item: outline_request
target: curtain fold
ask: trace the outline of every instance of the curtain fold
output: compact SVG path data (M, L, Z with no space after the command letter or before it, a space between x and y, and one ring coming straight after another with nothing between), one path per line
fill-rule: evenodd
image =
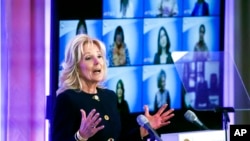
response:
M1 71L2 77L1 81L4 91L2 89L2 97L4 100L6 112L4 111L5 128L4 133L6 141L43 141L45 138L45 41L44 0L4 0L3 4L0 8L5 7L1 14L2 14L1 28L4 28L5 33L0 33L6 36L1 36L2 44L2 48L4 48L4 54L1 53L3 59L1 61L5 60L7 62L1 63L5 71Z

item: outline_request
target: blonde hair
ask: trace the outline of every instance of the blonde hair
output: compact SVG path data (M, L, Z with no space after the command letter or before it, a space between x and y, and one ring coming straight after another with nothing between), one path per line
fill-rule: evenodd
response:
M62 64L62 70L59 79L59 83L60 85L57 91L57 95L68 89L76 89L81 90L83 86L82 87L79 71L79 64L81 60L84 53L83 48L86 45L91 46L96 45L100 49L103 56L105 62L104 65L104 72L105 76L104 79L106 78L107 72L107 64L106 53L106 49L104 45L100 40L92 38L85 34L79 34L74 37L68 44L65 51L65 56L64 60ZM101 87L101 83L100 81L99 87Z

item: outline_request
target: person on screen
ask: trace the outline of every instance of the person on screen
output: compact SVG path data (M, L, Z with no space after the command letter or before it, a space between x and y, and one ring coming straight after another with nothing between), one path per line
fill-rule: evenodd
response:
M113 43L110 47L110 49L108 53L109 62L109 66L123 66L130 65L130 62L129 51L125 42L124 41L125 39L123 30L121 26L117 26L116 30L115 28L114 41Z
M220 96L218 84L218 80L217 75L216 73L212 73L210 76L210 81L209 96L208 98L209 102L209 107L214 108L218 106L219 106L220 102Z
M122 80L120 79L119 79L116 86L116 92L118 99L117 103L118 102L117 106L120 114L122 129L121 133L123 133L127 131L128 129L129 131L130 119L130 111L129 106L126 100L125 99L125 93L124 84Z
M172 64L174 63L172 57L170 50L169 52L170 47L171 43L170 45L170 40L167 32L165 28L163 27L161 27L158 33L158 41L157 39L158 45L157 43L158 47L158 50L154 57L154 62L152 63L157 64Z
M200 73L199 72L197 78L196 93L196 97L195 108L202 109L207 108L208 106L208 97L209 91L208 84L204 77L204 74Z
M169 17L176 16L178 13L178 6L176 0L161 0L159 6L158 11L159 9L159 14L158 12L157 17Z
M209 52L208 47L204 39L205 31L206 33L205 25L203 24L201 24L199 28L199 41L195 44L194 51L194 59L200 61L206 61L209 57Z
M130 113L129 107L127 102L124 97L125 91L123 82L120 78L120 80L118 80L116 87L116 92L118 99L118 110L120 111L121 115L129 115Z
M79 20L77 26L76 31L76 35L81 34L88 34L86 22L85 20Z
M120 0L120 5L118 17L123 18L130 18L134 17L134 8L133 4L131 0Z
M117 96L114 91L108 89L103 86L102 85L107 73L106 54L104 43L85 34L80 34L73 37L69 43L65 51L65 58L62 65L63 67L60 77L60 85L56 93L57 93L51 127L51 135L53 141L102 141L113 140L117 141L134 140L140 140L149 136L147 130L143 127L134 127L137 129L132 129L128 131L127 138L119 138L121 129L121 125L119 111L117 105ZM157 129L169 124L172 117L174 116L173 109L166 111L167 105L163 105L158 112L152 115L149 113L149 109L146 104L144 107L144 113L153 129Z
M191 16L209 16L209 4L204 0L197 0L197 2L196 2L191 14Z
M157 78L157 82L158 90L155 95L154 107L154 111L158 111L159 110L161 106L167 104L168 106L168 110L171 106L170 105L171 103L169 90L166 89L166 83L167 75L165 71L164 70L160 70L160 71Z

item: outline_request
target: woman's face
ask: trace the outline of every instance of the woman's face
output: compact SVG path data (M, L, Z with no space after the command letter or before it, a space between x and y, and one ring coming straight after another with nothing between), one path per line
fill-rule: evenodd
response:
M121 45L122 43L122 35L121 34L117 34L116 36L116 40L115 40L117 45Z
M167 37L164 31L162 29L160 32L160 45L162 48L166 47L167 43Z
M160 81L162 90L164 88L165 88L166 83L166 79L164 75L162 75Z
M83 79L88 82L93 83L97 83L103 80L104 78L104 60L103 56L104 57L100 49L97 45L93 44L93 46L89 45L90 44L85 44L83 48L83 56L80 62L79 67L79 68L81 72L80 74Z
M118 83L117 90L117 94L118 98L121 98L123 94L123 89L122 91L121 85L122 84Z
M200 27L199 32L199 37L200 41L203 41L204 39L205 29L202 27Z

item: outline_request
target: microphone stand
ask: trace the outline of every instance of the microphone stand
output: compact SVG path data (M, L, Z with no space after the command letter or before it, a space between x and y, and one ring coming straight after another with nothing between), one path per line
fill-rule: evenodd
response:
M224 122L225 136L225 141L228 141L227 137L228 138L227 130L228 132L228 124L230 121L229 117L228 112L223 112Z
M219 107L215 108L216 113L217 112L221 112L223 115L224 126L225 134L225 141L228 141L228 136L227 132L228 128L228 124L230 121L230 119L228 113L230 112L234 112L235 111L233 107Z

